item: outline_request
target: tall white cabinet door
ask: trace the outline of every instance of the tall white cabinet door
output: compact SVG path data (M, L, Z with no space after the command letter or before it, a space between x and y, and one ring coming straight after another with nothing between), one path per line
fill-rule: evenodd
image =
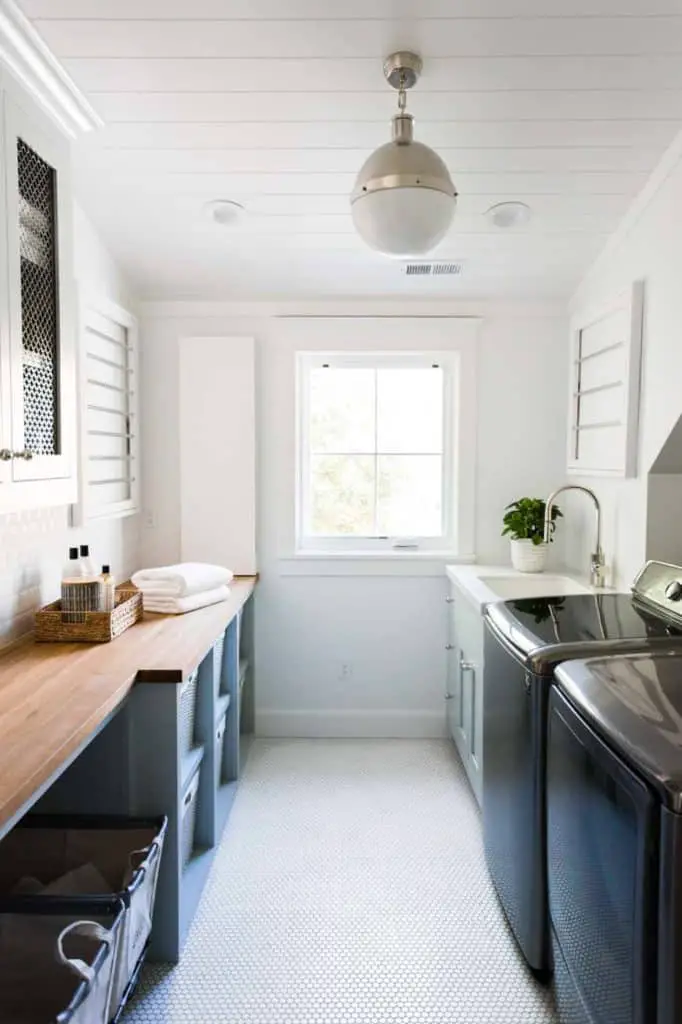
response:
M5 241L7 236L5 174L0 167L0 497L3 487L12 481L12 457L11 386L9 340L9 282ZM0 103L0 143L4 138L4 105Z
M180 340L179 367L180 414L181 558L185 561L200 561L223 565L239 574L248 575L256 573L255 440L255 345L252 337L187 337Z
M53 500L74 500L77 476L76 455L76 384L71 192L68 142L47 132L18 105L6 95L4 152L6 198L9 317L12 406L12 481L64 481L68 483ZM49 488L45 489L46 504L50 499Z

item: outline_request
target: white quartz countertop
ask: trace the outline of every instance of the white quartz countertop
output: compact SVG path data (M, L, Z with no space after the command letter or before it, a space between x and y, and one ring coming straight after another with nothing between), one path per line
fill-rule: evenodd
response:
M505 565L470 564L466 565L447 565L446 570L448 578L480 612L486 604L496 601L575 594L593 594L610 592L611 588L595 588L590 585L589 580L571 571L560 568L540 573L524 573Z

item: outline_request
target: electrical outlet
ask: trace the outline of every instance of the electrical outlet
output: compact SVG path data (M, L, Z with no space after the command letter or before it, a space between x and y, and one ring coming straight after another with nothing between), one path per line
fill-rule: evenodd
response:
M347 663L342 663L340 667L339 675L339 679L343 680L348 679L353 675L353 669L351 664Z
M155 514L153 510L146 510L144 516L144 522L145 528L150 529L155 529L156 525L156 518Z

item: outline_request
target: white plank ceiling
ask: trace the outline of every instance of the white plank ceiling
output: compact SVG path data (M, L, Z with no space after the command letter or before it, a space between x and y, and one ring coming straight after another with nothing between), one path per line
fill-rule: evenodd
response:
M268 298L337 295L565 297L600 250L682 124L682 0L430 0L47 0L20 0L23 10L107 123L103 130L76 143L78 195L144 297ZM353 233L347 198L357 172L369 152L387 140L396 97L381 77L382 57L396 48L415 48L425 60L424 77L409 98L418 138L436 148L446 160L461 196L453 229L434 255L465 262L462 279L405 278L402 265L367 251ZM483 216L490 205L514 198L530 204L534 216L526 229L495 230ZM237 230L218 229L203 216L204 203L219 197L243 202L249 216Z

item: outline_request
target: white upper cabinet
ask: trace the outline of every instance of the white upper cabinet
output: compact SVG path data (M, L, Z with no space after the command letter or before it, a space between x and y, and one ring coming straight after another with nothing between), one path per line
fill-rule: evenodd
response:
M0 324L0 512L73 502L77 496L76 420L77 415L72 230L72 203L68 142L29 99L3 90L1 151L4 173L0 187L0 272L2 276Z

